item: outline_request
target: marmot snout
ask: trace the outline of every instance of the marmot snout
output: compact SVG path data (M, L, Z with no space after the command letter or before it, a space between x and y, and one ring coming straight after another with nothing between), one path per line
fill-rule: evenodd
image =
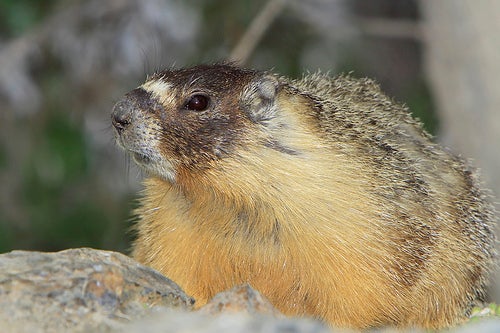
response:
M322 319L336 326L362 328L388 325L438 328L461 322L474 301L482 298L494 255L493 213L477 184L474 174L464 162L435 144L403 107L386 97L372 81L341 76L336 78L315 74L294 81L272 74L222 64L159 72L129 94L114 107L112 118L117 140L149 174L137 216L138 237L134 244L133 257L158 270L176 282L201 305L218 292L246 282L267 296L274 305L286 314L311 316Z

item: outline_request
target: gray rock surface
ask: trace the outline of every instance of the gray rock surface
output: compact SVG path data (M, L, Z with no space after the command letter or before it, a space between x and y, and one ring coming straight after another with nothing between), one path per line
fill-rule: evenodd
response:
M490 319L486 319L482 321L470 323L462 327L457 328L450 332L461 333L496 333L500 332L500 319L496 318L492 318Z
M259 314L250 315L246 313L224 313L216 315L210 315L198 312L177 312L167 311L139 321L132 323L119 332L128 333L172 333L176 332L189 333L299 333L333 333L328 327L314 320L291 318L277 318L272 316ZM336 330L333 332L346 332Z
M83 332L104 331L108 329L119 329L126 322L140 318L147 314L152 307L168 307L187 310L192 308L193 301L174 283L157 272L139 264L128 257L119 253L82 248L68 250L56 253L48 253L16 251L0 255L0 332Z
M205 305L198 310L199 313L204 314L215 315L234 312L252 315L265 315L275 317L283 317L283 315L262 295L248 284L239 285L229 290L218 293Z

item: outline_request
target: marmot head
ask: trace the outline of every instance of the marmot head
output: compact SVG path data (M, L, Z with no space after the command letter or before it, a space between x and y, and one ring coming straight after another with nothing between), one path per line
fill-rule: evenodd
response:
M181 169L190 171L206 169L219 160L229 156L239 148L243 148L248 141L265 140L265 128L276 115L276 96L281 88L278 78L267 73L238 68L231 65L222 64L218 65L202 65L186 69L162 71L152 76L141 86L126 94L124 98L115 105L112 112L112 121L117 141L123 148L131 153L137 163L147 171L168 181L175 182L177 172Z

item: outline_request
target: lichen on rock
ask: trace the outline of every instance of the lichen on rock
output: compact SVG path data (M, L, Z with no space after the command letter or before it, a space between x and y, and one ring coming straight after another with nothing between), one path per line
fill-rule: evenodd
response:
M81 248L52 253L16 251L0 255L0 320L4 330L7 326L13 331L26 331L18 329L31 327L43 332L87 331L118 328L128 321L143 317L154 307L162 307L189 310L195 301L186 295L175 283L152 269L141 265L121 253Z

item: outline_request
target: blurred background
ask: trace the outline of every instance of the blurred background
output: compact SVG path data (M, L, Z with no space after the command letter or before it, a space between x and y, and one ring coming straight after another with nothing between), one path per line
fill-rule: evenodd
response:
M500 148L500 1L490 0L469 1L463 0L422 1L416 0L264 0L240 1L218 0L106 0L0 0L0 252L18 249L53 251L73 247L92 247L126 252L133 236L129 231L131 214L143 175L114 143L109 114L113 105L126 92L141 84L146 75L165 67L178 67L233 58L245 59L245 66L272 70L290 77L300 77L303 72L321 70L334 74L348 72L357 77L369 76L376 79L388 95L405 104L424 122L427 129L452 150L474 160L473 164L481 169L485 183L497 196L500 192Z

